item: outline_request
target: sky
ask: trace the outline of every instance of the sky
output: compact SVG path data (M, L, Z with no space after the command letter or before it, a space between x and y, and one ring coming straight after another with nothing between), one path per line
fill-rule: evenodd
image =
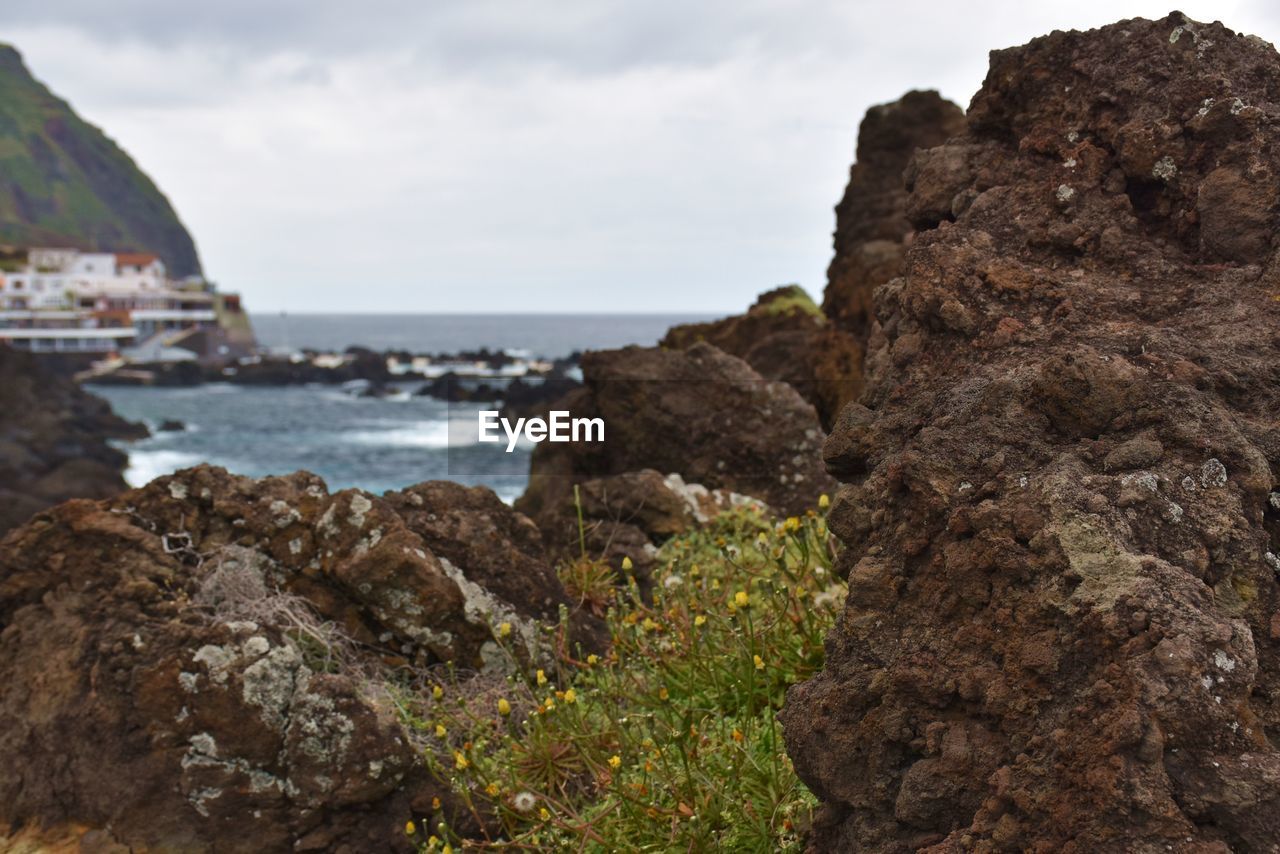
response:
M834 207L846 182L859 120L869 106L895 99L911 88L933 88L964 106L985 77L988 50L1016 45L1054 29L1089 28L1132 16L1163 17L1171 5L1143 2L1004 3L699 0L362 0L5 0L0 6L0 38L20 49L34 74L121 145L162 188L195 238L207 275L225 289L241 291L251 312L737 312L777 283L798 282L820 298L830 257ZM1250 2L1179 2L1186 14L1280 42L1280 8Z

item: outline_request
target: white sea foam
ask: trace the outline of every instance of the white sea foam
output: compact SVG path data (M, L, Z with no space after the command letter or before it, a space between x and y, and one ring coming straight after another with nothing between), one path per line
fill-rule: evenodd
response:
M142 450L128 449L129 463L124 475L126 483L132 487L142 487L155 478L202 462L202 457L196 454L170 450Z
M403 424L398 427L383 429L355 431L345 434L346 440L354 443L386 447L413 448L449 448L449 424L439 421L420 421Z

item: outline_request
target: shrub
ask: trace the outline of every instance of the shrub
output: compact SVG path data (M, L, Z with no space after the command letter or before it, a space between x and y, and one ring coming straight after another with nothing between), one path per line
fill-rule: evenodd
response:
M467 824L483 827L480 838L460 839L440 814L411 816L412 839L425 850L476 849L640 851L691 850L796 850L815 801L796 777L783 748L776 715L788 686L822 666L822 639L844 600L844 586L831 575L832 545L822 516L815 512L774 525L751 510L728 512L700 531L670 540L661 550L653 599L645 601L632 578L616 591L606 616L613 644L606 658L564 653L554 662L523 667L509 651L512 673L506 681L466 679L446 668L438 673L434 700L405 705L406 723L423 736L424 762L454 791L470 813ZM564 568L581 587L583 564ZM493 627L496 642L507 642L501 626Z

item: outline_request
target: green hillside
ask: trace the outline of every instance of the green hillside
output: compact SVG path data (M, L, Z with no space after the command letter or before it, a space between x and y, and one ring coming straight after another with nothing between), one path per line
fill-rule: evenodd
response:
M125 152L99 130L77 116L68 104L31 76L19 53L10 46L0 44L0 244L23 246L43 245L119 251L147 250L159 253L174 276L200 273L200 264L193 241L164 195Z

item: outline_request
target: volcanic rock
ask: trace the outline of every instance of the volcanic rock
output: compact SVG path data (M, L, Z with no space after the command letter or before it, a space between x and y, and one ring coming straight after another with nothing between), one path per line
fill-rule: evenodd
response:
M134 850L267 852L302 850L404 850L404 821L430 812L432 797L448 798L429 777L396 713L389 682L412 680L433 662L451 661L459 670L503 668L507 654L541 660L551 639L543 627L570 604L547 563L532 525L485 490L429 483L381 499L353 489L330 495L319 477L305 473L256 481L202 465L102 502L73 501L44 512L0 541L0 790L0 827L85 828ZM513 626L506 653L494 641L501 621ZM587 635L583 618L570 618Z
M1280 56L1265 42L1175 14L1159 21L1129 20L1091 32L1059 32L992 55L990 73L969 109L966 132L914 158L906 210L918 232L907 249L902 276L876 289L865 396L843 413L826 447L829 469L846 481L831 509L829 526L847 545L838 564L850 583L846 611L828 639L825 670L790 691L783 717L789 752L800 775L825 804L809 843L814 851L1271 851L1280 837L1280 630L1280 281L1274 229L1280 158Z
M633 347L588 353L583 356L584 387L568 395L558 407L578 417L602 417L606 427L605 443L540 443L532 454L530 486L515 506L535 519L553 555L572 555L580 547L573 486L599 481L587 488L588 514L603 524L593 530L618 562L625 554L634 562L647 561L651 547L698 513L678 510L689 503L687 488L706 495L713 506L729 506L750 496L781 512L799 513L813 505L819 495L835 487L819 460L824 435L813 408L787 383L765 380L744 362L702 341L683 351Z
M128 457L106 443L110 438L129 439L146 437L147 429L116 416L105 401L82 390L69 379L46 370L37 358L0 345L0 535L48 506L74 497L105 498L127 488L122 476Z
M864 345L871 319L871 300L874 289L898 275L912 226L907 216L907 192L904 173L918 149L936 147L964 131L964 112L934 91L911 91L895 102L872 107L860 123L856 154L845 193L835 210L834 256L828 270L828 285L824 294L823 311L836 327L855 334Z
M710 322L679 325L670 329L660 343L662 347L684 349L703 341L742 359L766 379L783 381L793 386L815 409L824 428L828 427L845 404L856 398L862 387L862 346L853 336L827 323L821 311L798 285L787 285L762 293L745 314Z

